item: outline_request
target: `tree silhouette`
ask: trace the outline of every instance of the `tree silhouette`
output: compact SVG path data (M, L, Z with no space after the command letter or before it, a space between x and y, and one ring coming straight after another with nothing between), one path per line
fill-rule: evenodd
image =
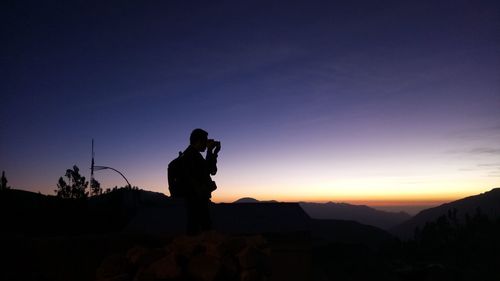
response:
M0 180L0 190L11 189L9 188L11 187L7 186L8 181L6 177L5 176L5 171L2 171L2 176Z
M79 199L88 197L88 193L87 190L89 182L85 181L85 177L81 176L79 173L79 169L75 164L72 169L66 170L65 177L69 180L66 182L61 176L58 181L57 188L55 191L58 197L65 198L72 198Z
M99 182L97 180L93 179L91 179L90 188L91 197L92 196L98 195L102 194L103 190L102 189Z

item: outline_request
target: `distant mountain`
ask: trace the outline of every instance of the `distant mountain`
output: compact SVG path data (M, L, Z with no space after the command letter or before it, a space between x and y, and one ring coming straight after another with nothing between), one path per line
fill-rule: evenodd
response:
M254 198L248 197L244 197L232 202L235 203L278 203L278 201L274 200L264 201L260 201Z
M335 203L331 202L325 203L298 202L305 212L313 219L326 220L337 220L356 221L360 223L373 226L387 230L411 218L409 214L402 212L397 213L377 210L363 205L354 205L343 203ZM245 197L232 202L235 203L278 203L274 200L268 201L260 201L254 198L249 197Z
M254 198L248 197L243 197L245 198L241 198L233 202L234 203L259 203L260 201Z
M424 210L419 213L412 218L391 229L392 233L404 239L412 238L416 227L422 228L426 222L436 221L440 216L447 215L449 211L452 212L456 209L456 214L459 222L464 222L466 215L472 216L478 211L485 215L489 216L491 218L500 218L500 188L495 188L490 191L477 195L468 197L432 208Z
M298 203L285 203L257 202L250 200L251 202L238 204L230 203L221 203L212 205L211 211L214 228L224 233L242 234L278 233L309 233L314 246L321 246L343 243L378 247L395 240L394 236L379 228L352 221L340 220L323 220L313 219L302 209ZM167 205L142 210L134 217L124 231L135 233L172 233L179 234L184 232L186 216L181 202L173 202Z
M174 200L164 194L142 190L118 189L109 193L89 198L88 200L71 200L19 190L10 190L0 193L0 220L4 223L2 233L19 233L33 235L66 235L115 232L144 233L167 233L178 234L184 232L186 219L183 200ZM273 201L261 202L252 198L243 198L237 201L242 204L227 203L213 204L212 209L214 228L229 233L250 233L311 232L314 239L321 243L365 243L370 244L374 241L387 240L390 236L383 230L356 222L341 220L311 219L303 207L303 203L280 203Z
M335 203L331 202L325 203L316 203L300 202L301 207L314 219L328 219L343 220L356 221L360 223L373 226L384 229L389 229L411 218L411 216L403 212L396 213L377 210L363 205L354 205L343 203Z
M252 233L307 232L309 229L310 218L297 203L252 203L244 204L220 203L211 205L211 215L214 229L227 233ZM186 214L184 204L182 200L173 200L170 203L155 207L140 209L132 219L124 231L136 233L169 233L180 234L185 232Z

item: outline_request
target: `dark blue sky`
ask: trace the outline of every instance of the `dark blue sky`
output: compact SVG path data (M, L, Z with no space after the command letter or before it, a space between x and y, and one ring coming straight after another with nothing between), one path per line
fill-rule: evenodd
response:
M112 166L124 172L133 184L147 189L166 192L166 164L187 145L189 131L200 126L223 143L220 165L218 200L249 196L280 199L357 198L450 197L482 191L500 183L500 4L496 1L251 1L113 1L9 1L1 4L2 40L0 169L5 170L12 186L50 194L66 169L76 163L88 177L91 138L96 140L96 164ZM118 176L103 171L96 175L105 187L123 184Z

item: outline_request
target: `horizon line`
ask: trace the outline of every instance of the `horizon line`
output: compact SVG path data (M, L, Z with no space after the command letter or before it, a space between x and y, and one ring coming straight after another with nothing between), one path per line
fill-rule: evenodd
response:
M392 194L386 198L378 195L372 197L368 196L364 197L356 196L349 198L345 195L336 199L331 196L327 198L303 196L304 197L295 196L289 197L278 196L270 199L252 195L214 196L211 202L218 203L232 203L243 198L252 198L259 201L275 201L283 203L298 203L302 202L309 203L343 203L355 205L380 206L417 206L438 205L462 199L467 197L482 194L496 188L491 188L480 193L468 194L460 193L452 196L448 194L444 196L416 196L412 198L408 195L395 196ZM54 194L46 193L39 191L35 191L28 189L17 188L11 187L11 189L42 194L48 196L57 196ZM170 197L168 193L160 191L138 188L141 190L163 194L166 196Z

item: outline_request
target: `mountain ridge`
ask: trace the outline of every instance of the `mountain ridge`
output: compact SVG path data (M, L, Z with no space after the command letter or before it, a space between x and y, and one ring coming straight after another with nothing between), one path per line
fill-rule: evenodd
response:
M458 222L463 223L467 216L472 216L478 211L486 215L491 218L500 218L500 188L497 187L485 192L475 195L469 196L431 208L423 210L413 217L389 230L390 232L403 239L411 239L414 232L417 227L421 228L426 224L424 223L435 221L441 216L446 215L450 212L456 212Z
M374 226L383 229L389 229L411 218L411 216L404 212L389 212L375 209L365 205L356 205L345 203L334 203L336 202L319 203L300 201L298 203L311 218L322 220L337 220L356 221L362 224ZM248 197L243 197L233 202L236 203L263 203L278 202L276 201L260 201L254 198Z

